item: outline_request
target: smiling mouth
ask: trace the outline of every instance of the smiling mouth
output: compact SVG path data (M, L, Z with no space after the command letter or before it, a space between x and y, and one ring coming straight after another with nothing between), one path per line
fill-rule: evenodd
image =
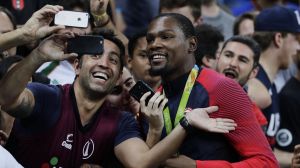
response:
M157 53L159 54L152 54L151 59L152 64L158 64L166 60L166 55L165 54L161 54Z
M106 81L108 80L108 75L104 73L100 72L96 72L92 73L92 76L97 79L100 79Z

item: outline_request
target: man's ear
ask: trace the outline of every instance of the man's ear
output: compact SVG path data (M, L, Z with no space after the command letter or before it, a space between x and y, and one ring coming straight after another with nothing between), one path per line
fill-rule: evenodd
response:
M255 78L259 70L259 67L257 66L254 68L253 68L249 76L249 79L251 79Z
M282 45L283 38L281 33L277 32L278 33L275 33L273 41L275 46L278 48L280 48Z
M78 75L79 75L80 67L81 69L80 60L77 58L74 60L73 67L75 71L75 74ZM81 59L82 59L82 58L81 57Z
M197 42L196 37L191 37L189 40L189 46L188 50L189 54L194 53L197 48Z

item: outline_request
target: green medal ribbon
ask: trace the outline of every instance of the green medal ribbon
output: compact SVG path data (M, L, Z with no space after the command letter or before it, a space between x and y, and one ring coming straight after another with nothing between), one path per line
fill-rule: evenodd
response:
M198 74L199 68L196 64L193 69L192 69L190 73L184 89L176 115L174 126L174 128L176 127L180 120L184 115L184 113L190 94L193 87ZM172 123L170 115L170 112L168 107L166 107L163 112L164 119L166 131L167 135L169 135L173 128L172 127Z

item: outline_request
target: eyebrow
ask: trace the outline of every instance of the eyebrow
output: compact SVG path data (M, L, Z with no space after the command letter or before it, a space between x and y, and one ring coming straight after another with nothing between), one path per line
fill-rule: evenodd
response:
M111 51L110 54L112 54L116 55L120 58L121 57L119 52L118 54L116 51Z
M130 77L123 82L126 83L130 80L134 80L132 79L134 78Z

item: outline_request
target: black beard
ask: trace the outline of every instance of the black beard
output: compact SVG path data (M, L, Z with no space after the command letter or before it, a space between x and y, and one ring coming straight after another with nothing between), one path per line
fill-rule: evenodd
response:
M151 67L149 71L150 76L165 76L167 73L168 72L166 67L165 67L158 69L154 69Z

